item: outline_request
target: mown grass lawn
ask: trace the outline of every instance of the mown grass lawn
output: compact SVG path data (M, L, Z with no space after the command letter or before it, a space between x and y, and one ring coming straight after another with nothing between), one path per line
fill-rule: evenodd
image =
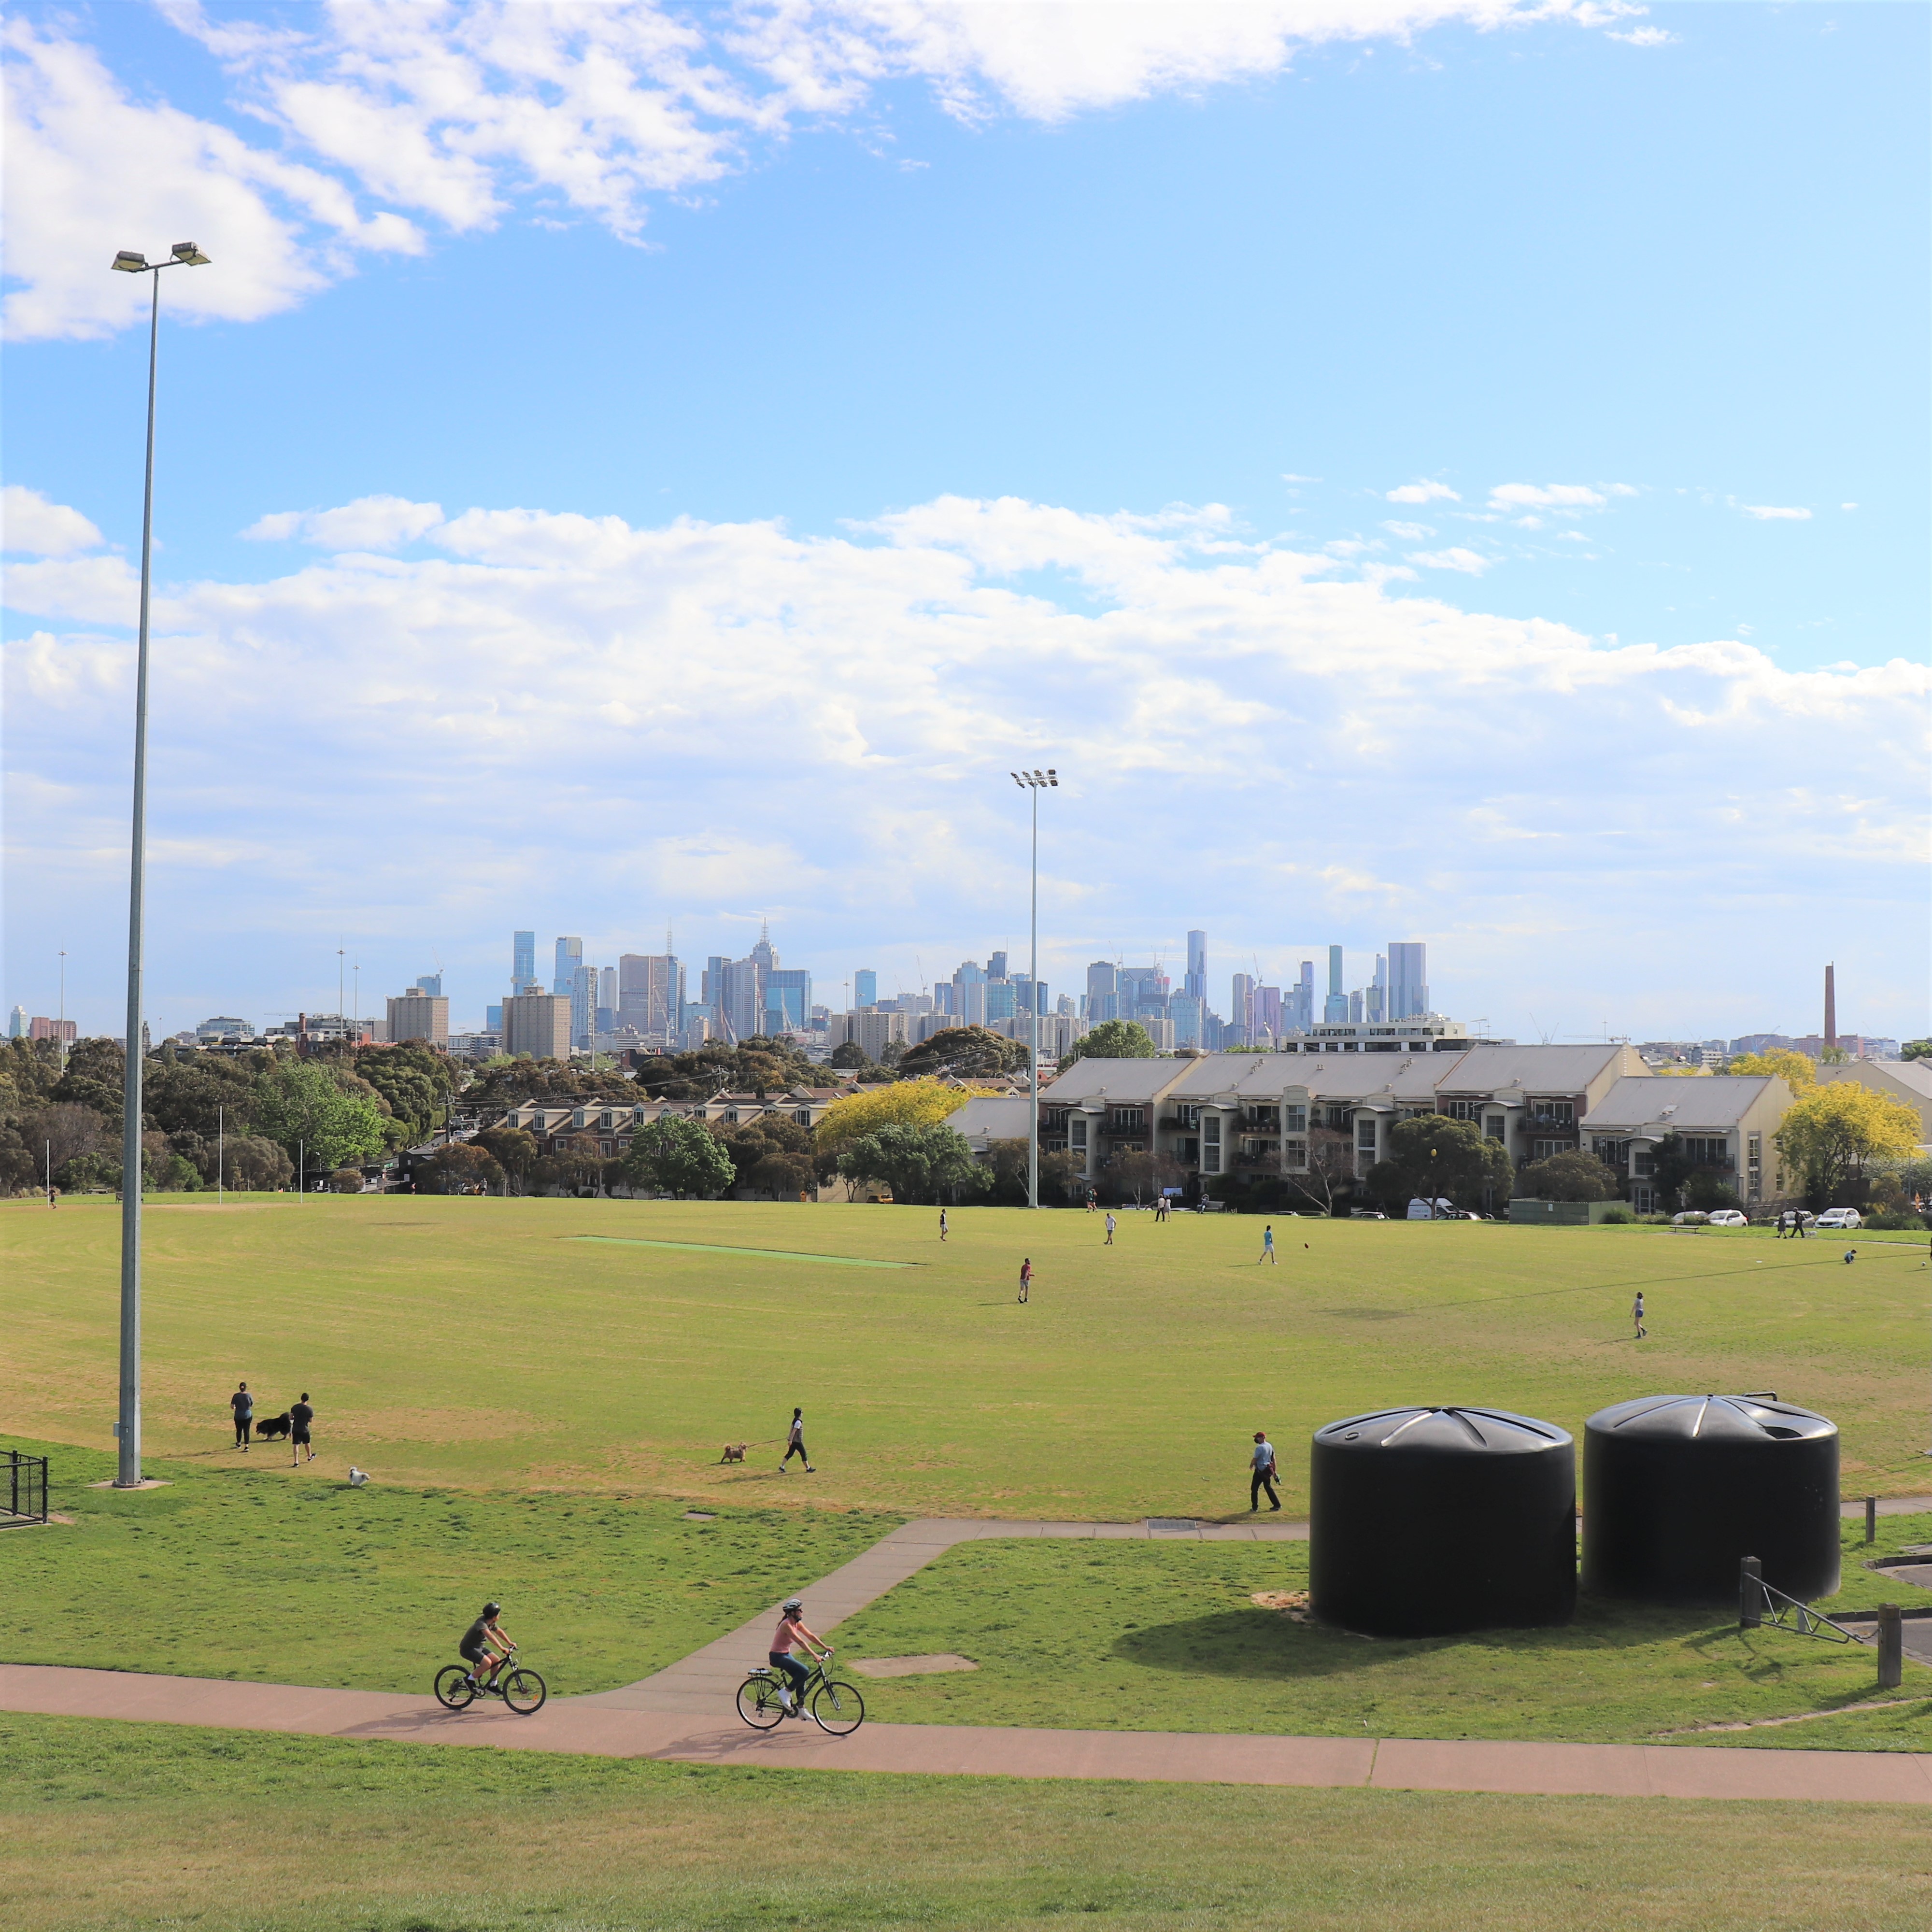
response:
M283 1737L0 1714L0 1888L8 1932L124 1932L188 1924L202 1932L633 1932L642 1927L724 1932L755 1927L977 1928L1074 1920L1158 1932L1295 1927L1297 1932L1810 1932L1854 1924L1867 1932L1918 1932L1932 1912L1922 1810L1869 1805L1738 1804L790 1773Z
M1290 1509L1304 1506L1307 1436L1336 1417L1397 1402L1452 1400L1520 1409L1573 1427L1604 1402L1662 1389L1772 1388L1832 1414L1844 1430L1848 1491L1924 1489L1923 1360L1931 1282L1921 1245L1870 1241L1847 1269L1835 1242L1778 1243L1761 1234L1282 1220L1279 1268L1258 1267L1256 1217L1124 1216L1114 1248L1084 1213L962 1209L943 1247L930 1211L897 1208L389 1198L157 1201L146 1216L144 1425L150 1454L228 1463L227 1394L245 1376L271 1412L310 1391L326 1474L356 1462L385 1480L427 1486L659 1495L710 1504L1082 1518L1216 1514L1245 1507L1247 1438L1266 1427L1282 1450ZM0 1426L58 1442L106 1447L114 1413L118 1216L110 1202L0 1206L8 1319L0 1328ZM816 1476L777 1475L778 1444L794 1402L806 1408ZM1647 1293L1652 1340L1632 1341L1627 1310L1638 1286ZM1022 1254L1037 1270L1030 1305L1014 1300ZM748 1465L718 1467L722 1444L752 1442ZM898 1266L797 1261L799 1252Z
M1932 1750L1932 1670L1909 1659L1899 1692L1877 1690L1875 1651L1770 1628L1741 1631L1732 1612L1660 1610L1584 1598L1570 1626L1418 1640L1375 1640L1298 1622L1252 1602L1254 1594L1307 1588L1306 1544L994 1540L958 1545L847 1623L836 1640L847 1658L957 1653L979 1670L867 1682L868 1713L883 1721L1328 1735L1757 1744ZM1868 1552L1860 1526L1847 1527L1844 1589L1824 1612L1928 1595L1863 1568L1862 1560L1932 1537L1932 1516L1881 1519L1881 1541ZM1686 1739L1694 1727L1760 1721L1882 1698L1912 1700L1905 1708Z

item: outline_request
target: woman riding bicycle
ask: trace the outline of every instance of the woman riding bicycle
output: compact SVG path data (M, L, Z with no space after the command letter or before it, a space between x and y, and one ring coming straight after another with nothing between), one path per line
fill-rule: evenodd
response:
M771 1665L783 1672L789 1683L780 1690L781 1702L788 1714L801 1717L805 1714L800 1699L811 1671L792 1653L794 1644L801 1642L819 1663L828 1660L832 1653L829 1646L822 1651L815 1648L821 1641L802 1624L803 1600L795 1597L784 1602L769 1657Z

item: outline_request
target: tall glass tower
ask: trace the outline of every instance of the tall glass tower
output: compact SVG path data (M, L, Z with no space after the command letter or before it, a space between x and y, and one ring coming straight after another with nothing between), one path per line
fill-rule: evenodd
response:
M536 937L533 931L514 932L513 937L512 994L520 994L525 988L536 980Z

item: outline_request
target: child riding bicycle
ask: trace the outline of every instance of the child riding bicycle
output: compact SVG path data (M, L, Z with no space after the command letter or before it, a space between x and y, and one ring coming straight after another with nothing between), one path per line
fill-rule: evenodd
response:
M497 1621L502 1610L500 1604L493 1601L485 1604L481 1615L472 1622L458 1643L459 1654L470 1666L469 1681L481 1691L494 1689L496 1676L515 1646Z

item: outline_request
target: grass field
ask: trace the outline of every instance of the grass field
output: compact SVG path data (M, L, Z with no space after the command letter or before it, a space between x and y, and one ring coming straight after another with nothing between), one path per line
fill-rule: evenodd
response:
M1282 1450L1289 1508L1304 1505L1306 1437L1326 1420L1396 1401L1453 1400L1504 1406L1575 1426L1599 1405L1653 1390L1768 1387L1832 1415L1844 1431L1847 1490L1911 1493L1926 1487L1925 1328L1932 1285L1920 1248L1867 1241L1849 1269L1836 1243L1779 1244L1762 1234L1295 1220L1278 1224L1281 1266L1258 1268L1254 1217L1123 1216L1118 1246L1103 1248L1098 1218L1064 1211L960 1210L943 1247L928 1211L909 1208L390 1197L154 1202L146 1218L144 1426L151 1454L218 1462L228 1457L226 1396L244 1376L272 1410L310 1390L327 1472L356 1462L385 1480L440 1486L650 1495L740 1506L814 1502L864 1510L1108 1518L1222 1513L1244 1505L1247 1436L1266 1426ZM0 1208L9 1318L0 1330L1 1426L56 1441L106 1447L113 1413L118 1215L110 1202ZM778 1477L776 1444L794 1402L805 1406L818 1474ZM1626 1312L1637 1286L1647 1292L1653 1340L1633 1342ZM715 1467L719 1444L745 1438L758 1447L744 1468ZM1030 1306L1013 1299L1022 1253L1037 1270Z
M1570 1626L1418 1640L1375 1640L1294 1621L1251 1600L1255 1594L1308 1588L1306 1544L1000 1540L958 1545L842 1626L836 1641L848 1658L959 1653L980 1665L976 1671L877 1680L865 1687L870 1714L887 1722L1275 1733L1652 1742L1705 1725L1753 1723L1870 1700L1911 1700L1901 1708L1676 1742L1923 1750L1932 1748L1932 1670L1909 1660L1899 1691L1877 1689L1876 1652L1771 1628L1740 1630L1734 1612L1675 1611L1584 1598ZM1862 1525L1847 1526L1844 1590L1823 1611L1932 1597L1863 1568L1862 1560L1932 1537L1932 1516L1885 1518L1876 1550L1864 1549Z
M1866 1932L1918 1932L1932 1912L1922 1811L1868 1805L1733 1804L794 1774L226 1733L0 1714L0 1892L9 1932L125 1932L170 1924L214 1932L621 1932L667 1926L715 1932L766 1927L982 1928L1074 1918L1151 1932L1294 1927L1298 1932L1809 1932L1855 1924Z

